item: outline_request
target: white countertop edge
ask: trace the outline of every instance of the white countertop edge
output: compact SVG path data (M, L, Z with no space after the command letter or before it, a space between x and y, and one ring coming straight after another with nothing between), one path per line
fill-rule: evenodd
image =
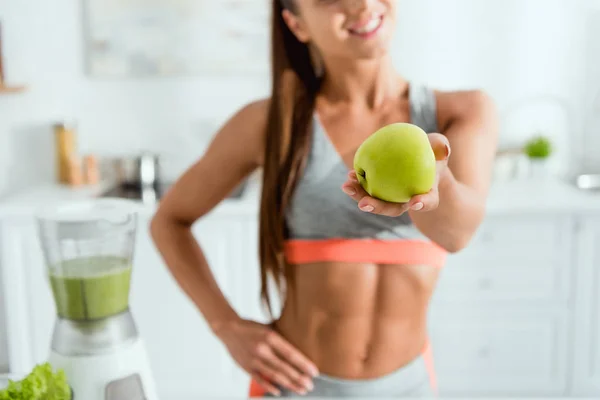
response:
M576 188L564 182L556 180L546 181L523 181L495 182L491 188L486 209L488 215L507 215L524 213L537 214L555 213L572 215L596 213L600 214L600 192L587 192ZM69 201L86 200L98 196L111 186L110 181L98 185L76 188L71 188L55 184L39 185L4 198L0 200L0 218L21 217L32 216L36 209L58 203ZM232 216L254 214L258 214L260 202L260 184L256 182L248 188L242 199L226 199L216 206L208 215L223 215ZM150 215L154 213L159 203L145 204L139 201L139 212L144 215Z

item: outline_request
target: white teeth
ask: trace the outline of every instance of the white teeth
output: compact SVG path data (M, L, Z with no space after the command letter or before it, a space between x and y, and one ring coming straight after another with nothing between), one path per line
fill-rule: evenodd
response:
M360 28L356 29L352 29L352 31L357 33L362 34L370 33L374 31L378 28L381 21L380 17L375 17L377 18L372 18L369 22Z

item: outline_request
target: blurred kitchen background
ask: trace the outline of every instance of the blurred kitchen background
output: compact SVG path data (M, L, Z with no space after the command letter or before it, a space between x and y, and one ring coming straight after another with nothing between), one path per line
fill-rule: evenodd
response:
M231 63L219 62L233 54L210 32L217 25L197 26L198 19L179 11L178 1L156 3L173 5L157 11L158 6L131 16L124 14L119 18L140 21L136 29L124 29L127 25L103 14L98 0L66 1L9 0L1 3L5 85L26 86L23 93L0 96L0 193L53 179L52 124L59 122L76 122L80 153L125 154L147 150L163 153L174 175L199 156L218 125L247 101L267 95L270 89L267 66L268 49L257 16L244 16L246 7L207 19L231 29L241 26L247 36L227 41L238 50L250 48L262 63L233 56ZM394 54L399 70L412 80L423 81L444 89L482 87L494 97L502 113L502 147L518 146L539 133L555 139L556 155L564 169L593 167L594 149L600 148L600 135L596 134L600 121L600 78L596 72L600 68L598 0L490 0L483 2L472 0L400 0L398 30L394 46ZM151 42L155 54L187 57L183 67L170 74L167 64L162 75L144 67L143 50ZM128 69L103 57L103 47L108 44L131 55L138 51L139 62ZM194 60L194 50L220 52L224 55L212 65L210 59ZM141 39L135 36L145 30L152 39ZM183 42L190 48L170 49ZM248 35L254 25L257 35ZM256 17L256 22L243 20Z
M399 0L398 32L392 49L398 68L407 78L445 89L483 88L495 98L501 115L501 137L488 218L470 249L452 258L442 280L432 312L432 334L442 395L600 396L600 229L600 172L600 0ZM202 154L219 125L244 103L269 95L267 2L208 0L129 2L98 0L2 0L0 6L2 64L0 86L0 263L1 277L0 338L0 372L23 373L45 358L55 314L32 221L34 207L55 201L123 193L114 188L116 173L104 159L121 158L122 177L134 174L141 162L159 175L165 187ZM133 312L146 341L160 392L168 399L245 394L246 377L235 368L198 313L173 282L145 232L139 234L131 301ZM224 289L241 313L261 319L258 297L256 182L244 186L195 228ZM148 221L161 191L130 195L140 201ZM58 167L61 151L74 155L59 185Z

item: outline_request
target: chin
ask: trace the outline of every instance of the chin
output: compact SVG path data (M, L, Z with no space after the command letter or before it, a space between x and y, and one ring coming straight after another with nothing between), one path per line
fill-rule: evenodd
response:
M380 48L375 48L356 52L353 58L357 60L373 60L380 59L387 56L389 53L389 49L386 47L382 47Z
M383 57L388 55L390 50L390 45L389 40L383 38L375 42L367 43L363 44L365 45L353 46L350 52L355 58L360 59L374 59Z

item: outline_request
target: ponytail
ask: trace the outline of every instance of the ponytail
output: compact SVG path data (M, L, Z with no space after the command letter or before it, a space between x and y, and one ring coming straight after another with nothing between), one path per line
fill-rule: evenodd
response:
M262 195L260 204L259 253L261 272L261 298L270 316L273 317L272 303L268 291L268 277L274 278L280 298L284 298L284 283L288 287L293 283L293 272L287 267L284 257L284 242L287 236L287 229L285 221L285 211L289 204L299 177L303 170L309 149L312 119L315 107L315 100L320 84L320 79L316 74L312 64L309 47L298 40L282 18L283 2L287 9L294 11L294 0L273 0L272 15L272 90L265 139Z

